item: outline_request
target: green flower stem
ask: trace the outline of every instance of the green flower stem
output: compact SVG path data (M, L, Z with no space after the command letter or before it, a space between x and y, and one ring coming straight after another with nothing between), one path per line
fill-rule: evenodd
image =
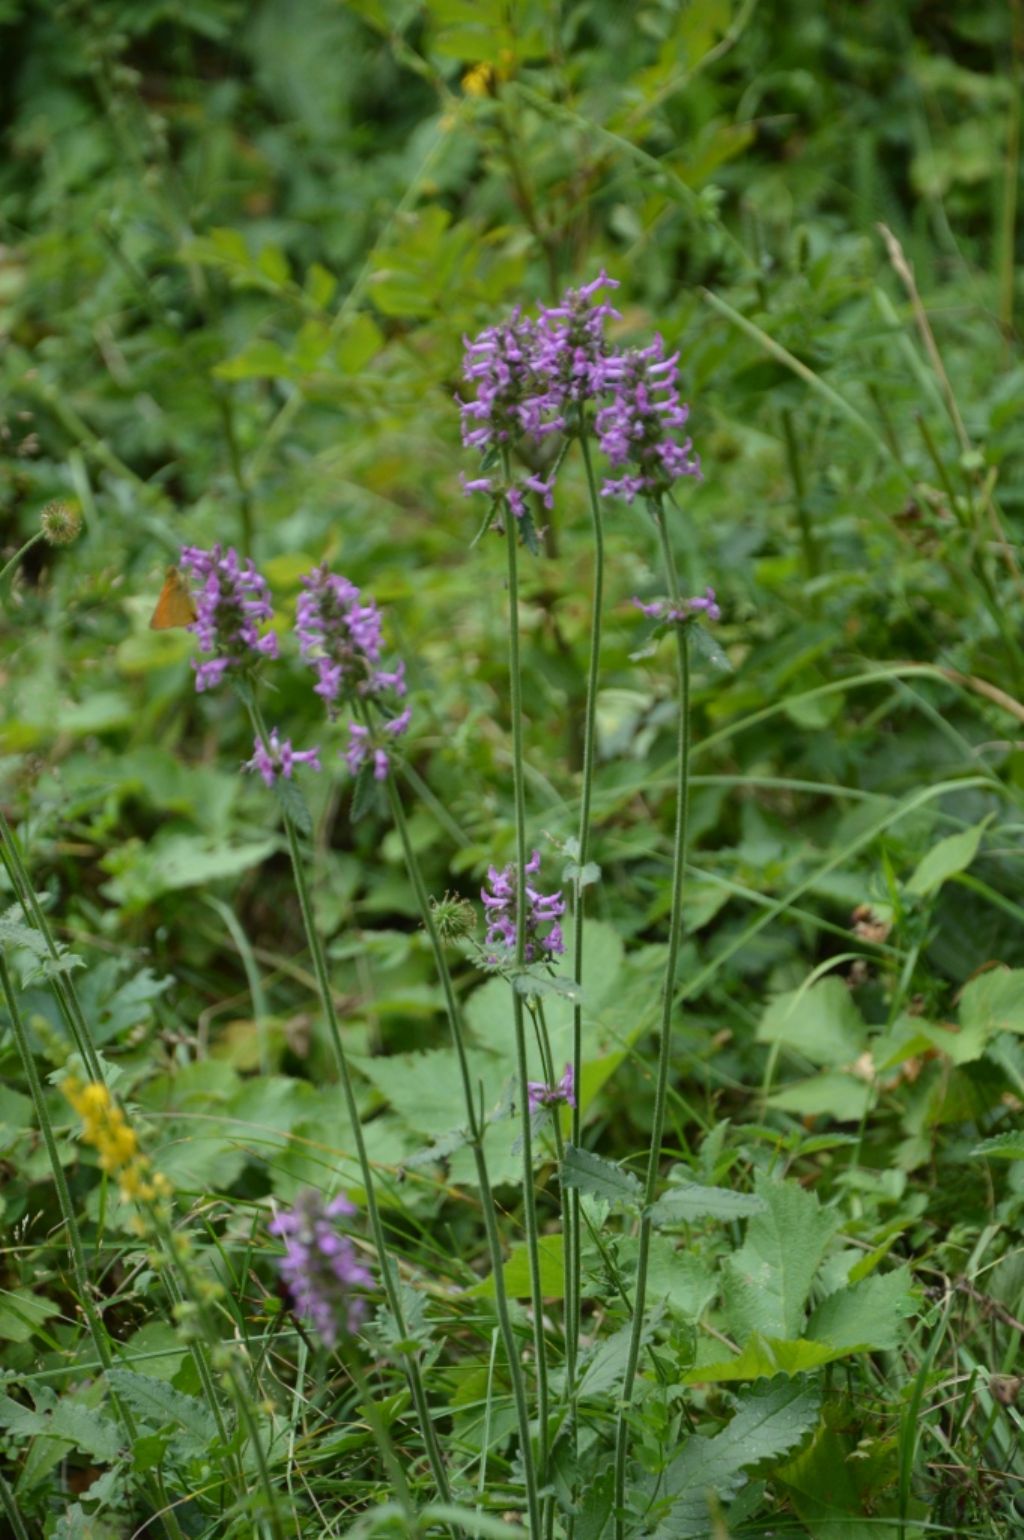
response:
M379 1256L381 1275L389 1307L401 1336L408 1337L405 1313L390 1262L376 1195L376 1187L365 1143L351 1072L340 1029L323 948L316 926L312 901L295 824L284 809L282 814L307 943L312 957L319 993L331 1036L363 1181L368 1218ZM418 1358L410 1354L403 1357L412 1396L435 1482L442 1502L451 1502L451 1492L427 1398ZM268 748L268 735L258 704L254 700L248 706L254 729L264 746Z
M38 900L15 835L0 808L0 854L26 918L31 917L44 940L53 963L59 963L60 954L47 918ZM70 974L54 971L49 981L62 1016L91 1079L105 1084L102 1066Z
M30 1540L29 1533L25 1526L12 1491L2 1476L0 1476L0 1509L5 1514L15 1540Z
M625 1529L625 1487L629 1410L638 1366L643 1329L652 1225L648 1214L656 1194L666 1110L675 983L682 928L682 903L687 846L690 739L690 666L688 629L684 623L676 623L673 628L676 636L680 694L678 724L677 799L670 920L655 1091L655 1104L640 1231L631 1334L616 1433L615 1458L615 1540L623 1540ZM666 578L674 607L679 605L679 591L663 511L660 505L654 512L660 538Z
M517 548L518 524L509 511L506 515L506 542L508 559L510 686L512 727L516 854L516 938L515 961L517 977L513 985L513 1018L522 1140L524 1217L531 1289L538 1400L539 1432L538 1448L541 1477L544 1481L548 1456L548 1381L546 1341L544 1331L544 1300L541 1281L538 1226L534 1185L531 1115L529 1105L524 999L517 985L525 967L526 921L526 819L525 810L522 687L519 641Z
M574 890L573 925L573 976L577 985L582 986L584 965L584 896L583 871L588 859L592 795L596 742L596 712L603 613L604 545L601 504L590 451L588 424L584 422L580 435L580 446L586 474L592 521L595 563L592 602L589 661L585 713L583 759L577 858L577 874ZM570 1237L570 1265L566 1280L565 1329L567 1388L571 1402L574 1397L575 1375L581 1325L581 1218L579 1189L570 1190L567 1218ZM572 1108L571 1141L575 1147L581 1144L582 1002L579 998L573 1003L572 1058L576 1107Z
M516 1410L531 1536L540 1537L541 1521L531 1439L529 1412L516 1339L511 1323L504 1274L504 1261L483 1142L483 1131L476 1104L466 1045L465 1031L443 945L412 843L405 813L393 776L388 776L387 787L392 814L424 928L428 936L442 988L462 1084L468 1132L476 1170L483 1221L491 1263L498 1326L505 1349Z
M0 987L50 1164L59 1205L67 1232L69 1253L79 1300L96 1355L105 1372L115 1366L103 1324L96 1310L89 1282L85 1253L65 1173L60 1158L43 1088L6 962L0 955ZM157 1476L148 1495L160 1515L165 1531L172 1540L185 1540L160 1480ZM138 1428L128 1407L122 1403L111 1387L111 1401L130 1445L138 1439Z
M5 594L7 581L13 576L14 571L31 549L45 538L43 531L39 530L26 541L22 546L0 569L0 598Z

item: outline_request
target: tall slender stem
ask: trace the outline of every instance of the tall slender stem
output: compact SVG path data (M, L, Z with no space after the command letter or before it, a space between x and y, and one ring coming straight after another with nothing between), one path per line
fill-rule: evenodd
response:
M502 1252L483 1141L483 1132L477 1111L462 1019L447 961L417 857L413 849L405 812L393 776L388 776L387 785L392 815L424 928L428 936L442 988L461 1079L469 1138L476 1169L484 1227L492 1269L498 1325L506 1353L517 1419L531 1536L540 1537L541 1523L531 1437L529 1413L518 1348L509 1313Z
M596 705L599 677L601 634L603 614L604 546L601 506L589 445L588 422L581 424L580 443L588 487L594 544L594 561L589 660L585 714L582 777L573 922L573 976L577 985L582 986L584 963L584 869L588 861L592 793L596 743ZM581 1322L581 1226L579 1189L570 1189L568 1211L570 1269L567 1274L565 1339L567 1388L571 1403L573 1397ZM581 1141L582 1005L579 993L573 1004L572 1055L575 1100L571 1120L571 1143L578 1147Z
M653 1123L644 1191L644 1208L641 1222L630 1341L616 1432L615 1461L615 1540L623 1540L625 1529L625 1486L629 1412L638 1365L643 1329L651 1234L650 1210L656 1192L666 1111L674 993L682 926L682 903L687 846L690 738L690 663L687 625L678 622L674 627L677 646L680 695L678 725L677 794L670 922L662 1005ZM655 511L666 577L674 608L679 606L679 591L662 507Z
M391 1267L376 1195L376 1186L366 1147L350 1066L343 1042L329 977L324 950L316 927L312 901L295 824L285 809L283 819L304 929L333 1046L363 1183L367 1212L379 1259L382 1280L389 1307L402 1336L407 1337L406 1319L397 1283ZM442 1501L451 1502L451 1492L426 1394L419 1362L410 1355L404 1362L431 1469ZM248 705L254 728L264 746L268 746L268 735L258 703L250 701Z
M543 1295L540 1267L539 1238L534 1185L532 1142L532 1121L529 1103L524 999L518 987L525 964L526 926L526 846L522 690L519 638L517 553L518 523L509 511L506 517L506 543L508 555L510 688L512 726L516 856L516 932L515 963L517 976L513 984L513 1017L522 1146L524 1216L529 1267L538 1396L539 1436L538 1444L541 1475L544 1480L548 1454L548 1384Z

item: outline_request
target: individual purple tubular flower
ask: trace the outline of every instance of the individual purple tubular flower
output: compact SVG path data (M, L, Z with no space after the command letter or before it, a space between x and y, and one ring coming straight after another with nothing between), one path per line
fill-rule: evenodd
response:
M595 424L601 447L613 468L623 470L622 476L606 479L601 492L606 496L620 496L630 503L639 495L657 499L681 476L701 477L699 458L692 451L692 439L686 438L679 442L676 436L686 423L690 409L680 401L677 384L679 353L666 357L660 335L649 346L617 356L610 361L606 375L613 399L598 412Z
M571 1063L566 1065L562 1079L552 1087L544 1082L528 1081L527 1086L529 1109L531 1113L543 1108L563 1103L574 1108L577 1104L576 1099L573 1067Z
M278 639L273 632L260 633L260 626L273 618L268 585L249 558L242 562L233 547L224 552L219 543L207 550L197 547L183 547L179 564L181 569L196 580L196 619L189 628L198 638L201 651L208 656L193 664L196 674L196 690L200 692L219 686L228 670L248 668L261 657L274 658L278 657Z
M267 787L271 787L279 776L291 780L295 765L304 764L318 773L321 769L318 748L300 751L294 750L290 741L279 737L278 729L274 728L270 733L266 744L258 737L254 742L254 756L242 766L243 770L258 773Z
M343 755L351 773L355 776L367 761L372 761L374 778L379 781L386 779L390 768L390 755L368 726L353 721L349 726L350 742ZM388 738L394 739L404 734L408 728L411 717L411 709L407 708L397 716L384 722L379 731Z
M365 1302L360 1292L372 1286L371 1274L358 1262L351 1239L338 1228L337 1219L354 1216L356 1209L343 1194L327 1202L319 1192L308 1188L297 1195L292 1209L278 1211L267 1227L271 1234L284 1240L286 1250L277 1265L296 1314L308 1321L326 1347L333 1348L341 1336L351 1336L357 1329L365 1313Z
M682 599L676 604L669 600L663 599L645 602L634 596L633 602L636 607L649 618L677 622L683 622L700 613L710 622L718 622L721 618L721 611L716 599L715 590L709 586L703 595L693 596Z
M491 867L488 871L489 892L486 886L481 893L487 924L485 946L489 951L488 961L495 963L509 960L516 953L516 870L514 862L501 869ZM564 952L564 942L559 921L565 910L565 902L561 892L544 896L527 882L524 957L526 963L547 962ZM524 868L527 876L534 876L540 869L540 852L535 850Z

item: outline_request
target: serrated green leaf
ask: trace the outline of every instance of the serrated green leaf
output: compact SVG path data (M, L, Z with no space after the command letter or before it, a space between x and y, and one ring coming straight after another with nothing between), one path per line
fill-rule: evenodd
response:
M816 1196L791 1181L774 1181L759 1175L755 1191L765 1202L765 1211L750 1219L743 1247L726 1261L724 1268L726 1310L733 1334L743 1342L755 1331L768 1338L797 1339L803 1325L805 1304L816 1272L839 1222L836 1214L822 1210Z
M634 1174L588 1151L569 1145L566 1149L560 1172L562 1187L573 1188L611 1204L634 1208L640 1203L643 1192L641 1183Z
M558 1235L542 1235L539 1239L539 1252L541 1287L545 1296L561 1299L564 1295L564 1266L562 1238ZM522 1244L512 1248L503 1268L506 1292L510 1298L527 1299L531 1292L528 1246ZM489 1275L466 1291L470 1297L492 1298L495 1292L494 1275Z
M700 1365L682 1374L683 1384L723 1383L772 1377L781 1373L790 1376L804 1374L844 1356L848 1350L832 1347L828 1344L807 1339L791 1340L764 1337L755 1332L745 1343L742 1352L733 1358Z
M980 1158L992 1158L1006 1160L1015 1160L1024 1159L1024 1132L1008 1132L983 1140L973 1147L970 1152L971 1157Z
M913 1311L912 1279L908 1267L902 1266L889 1273L874 1275L830 1295L813 1311L807 1326L807 1336L845 1351L892 1350L900 1344L904 1319Z
M175 1443L185 1457L206 1455L217 1436L217 1428L212 1413L203 1401L180 1392L164 1382L117 1366L107 1371L107 1379L118 1396L151 1427L157 1431L171 1425L175 1431Z
M301 834L308 836L312 833L312 819L302 789L291 779L277 777L273 784L274 793L283 811Z
M829 977L808 988L779 996L768 1005L757 1028L757 1041L781 1044L798 1052L815 1065L832 1067L853 1063L867 1047L866 1027L845 983L837 977Z
M655 1226L664 1226L708 1218L727 1220L745 1218L765 1210L765 1203L760 1197L696 1183L687 1183L668 1190L649 1210L649 1216Z

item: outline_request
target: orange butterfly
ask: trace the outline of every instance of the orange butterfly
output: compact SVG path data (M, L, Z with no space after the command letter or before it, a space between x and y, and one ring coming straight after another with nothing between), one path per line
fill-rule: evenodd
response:
M149 624L151 629L158 630L187 627L197 619L197 611L187 584L176 567L167 568L164 584Z

